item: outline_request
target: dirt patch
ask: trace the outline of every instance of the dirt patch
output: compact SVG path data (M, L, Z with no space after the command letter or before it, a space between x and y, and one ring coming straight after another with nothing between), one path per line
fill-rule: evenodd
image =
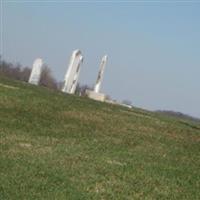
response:
M106 162L109 164L121 166L124 166L128 164L124 163L114 160L107 160Z
M100 115L99 117L97 113L90 112L86 112L72 111L64 111L66 112L62 112L62 116L67 117L65 118L70 118L77 119L83 122L90 122L99 123L103 123L104 121Z
M22 147L29 148L33 146L29 143L19 143L19 146Z

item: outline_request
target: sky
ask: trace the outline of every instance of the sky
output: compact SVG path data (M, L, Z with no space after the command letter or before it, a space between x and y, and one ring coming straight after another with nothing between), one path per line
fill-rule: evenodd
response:
M19 0L17 1L1 0L1 53L2 58L8 61L31 67L34 60L40 56L51 69L53 74L59 81L63 80L73 50L80 49L84 57L84 61L81 68L80 83L93 86L96 80L101 58L107 53L108 58L101 90L104 93L119 101L126 100L130 100L134 106L150 110L170 110L179 111L196 117L200 117L200 1L104 1L23 1Z

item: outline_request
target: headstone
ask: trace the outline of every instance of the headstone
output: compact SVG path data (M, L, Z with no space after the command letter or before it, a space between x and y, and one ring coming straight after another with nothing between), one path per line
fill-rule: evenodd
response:
M83 61L83 57L80 50L77 50L73 51L70 61L68 69L65 76L64 85L62 89L63 92L69 93L73 94L75 92L78 81L79 76L80 72L81 64Z
M102 84L103 75L106 63L107 63L107 55L105 55L102 59L101 61L100 68L97 79L94 89L95 92L98 93L100 92L101 82Z
M40 80L42 69L43 63L42 59L39 58L35 60L33 64L32 70L30 75L28 83L29 82L31 84L38 85Z

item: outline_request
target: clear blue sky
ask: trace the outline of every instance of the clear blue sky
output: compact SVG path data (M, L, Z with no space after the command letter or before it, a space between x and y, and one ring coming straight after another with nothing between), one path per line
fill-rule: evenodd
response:
M200 1L175 2L171 1L164 1L122 2L123 1L97 2L87 1L87 2L41 1L12 1L4 0L2 4L3 18L3 24L1 28L3 46L1 53L4 59L14 62L19 62L23 65L31 66L35 58L40 57L48 64L57 80L63 80L72 51L78 48L82 51L85 59L81 71L80 82L93 85L96 79L101 57L105 54L108 54L108 63L106 67L104 79L102 87L102 91L115 99L120 100L127 99L132 101L133 105L151 110L162 109L180 111L195 116L200 117Z

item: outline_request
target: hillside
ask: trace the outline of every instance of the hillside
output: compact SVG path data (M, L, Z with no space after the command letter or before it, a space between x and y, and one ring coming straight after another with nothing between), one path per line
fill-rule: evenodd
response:
M189 121L169 117L139 109L130 109L119 106L96 102L83 97L68 95L40 87L32 86L26 83L19 82L0 77L0 143L1 147L0 156L0 199L59 199L130 199L200 199L200 123L194 123Z

